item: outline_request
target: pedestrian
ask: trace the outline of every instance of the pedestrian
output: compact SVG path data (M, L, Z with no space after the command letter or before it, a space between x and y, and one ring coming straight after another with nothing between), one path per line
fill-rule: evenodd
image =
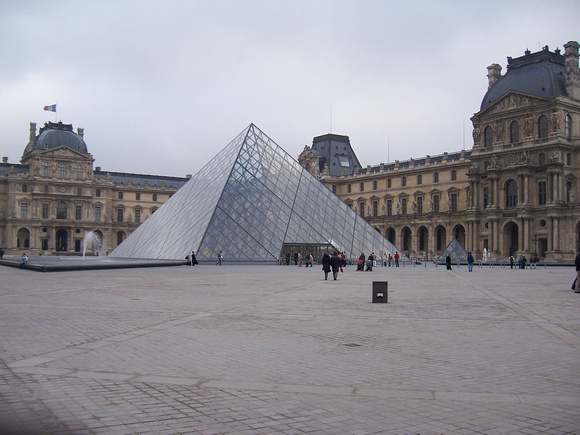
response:
M306 267L310 266L312 269L313 265L313 256L311 254L307 253L306 258Z
M322 259L322 269L324 272L325 280L327 280L328 276L329 271L330 273L331 267L331 258L327 251L325 252Z
M387 265L388 257L387 252L384 252L384 253L382 257L382 263L383 267L386 267Z
M299 253L295 252L293 257L294 259L295 266L296 265L298 265L298 254Z
M187 266L191 266L192 264L191 255L188 251L188 253L185 258L187 263Z
M470 272L474 271L473 270L474 257L473 257L471 252L469 252L467 257L468 267L468 271Z
M331 260L331 266L334 280L337 280L339 269L340 271L340 259L336 250L332 255Z
M577 277L575 281L575 285L574 287L575 293L580 293L580 252L579 252L575 259L575 262Z
M448 254L446 258L446 266L447 270L452 270L451 265L452 260L450 254Z
M391 267L393 261L393 257L391 253L389 253L388 260L388 267Z
M510 269L513 269L514 264L515 260L513 256L510 256L509 259L510 265Z
M286 255L286 265L290 265L290 252L287 252Z
M341 267L346 267L347 264L346 259L346 253L343 251L340 256L341 260Z
M23 252L21 259L20 265L19 268L21 269L27 264L28 260L28 258L25 252Z
M5 252L3 248L0 248L0 260L3 260L3 257Z
M217 265L221 266L222 264L223 256L222 251L219 251Z
M298 252L298 259L299 267L302 267L303 260L301 252Z
M359 257L358 261L357 262L357 271L364 271L364 269L366 257L363 251Z
M400 256L398 252L399 251L397 251L394 256L395 267L399 267L399 260Z
M195 252L192 249L191 256L191 266L196 266L194 265L198 264L198 262L196 258Z
M521 269L525 269L526 267L527 260L525 256L523 255L522 254L519 260L519 268Z

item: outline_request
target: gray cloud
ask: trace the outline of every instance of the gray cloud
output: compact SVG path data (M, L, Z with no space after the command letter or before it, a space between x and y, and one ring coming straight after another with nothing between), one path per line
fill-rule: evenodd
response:
M0 2L0 95L4 109L0 122L4 131L0 146L12 163L19 160L28 138L28 122L54 121L54 114L41 111L44 105L58 103L58 119L85 129L85 138L97 165L109 170L179 175L194 173L252 121L295 157L317 135L329 132L348 135L363 165L459 150L471 146L470 116L476 112L487 87L486 67L495 61L505 67L506 56L519 57L527 47L533 51L546 44L553 49L572 39L578 40L576 18L580 9L574 1L554 1L548 9L542 1L485 2L443 1L439 2L341 1L156 1L148 0L52 2L42 0Z

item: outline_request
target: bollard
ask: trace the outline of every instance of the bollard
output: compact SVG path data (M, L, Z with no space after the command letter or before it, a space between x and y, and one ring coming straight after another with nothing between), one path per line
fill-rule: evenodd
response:
M372 303L388 303L388 281L372 281Z

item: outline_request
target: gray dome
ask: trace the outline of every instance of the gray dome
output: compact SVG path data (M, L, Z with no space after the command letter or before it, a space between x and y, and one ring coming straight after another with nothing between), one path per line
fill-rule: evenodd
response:
M42 151L64 146L68 147L78 152L88 154L87 146L82 137L74 132L71 124L56 123L48 122L40 129L39 134L35 139L28 144L24 151L24 155L25 155L35 150L40 150Z
M559 95L566 95L565 82L566 78L565 69L565 58L558 51L550 52L546 46L542 51L533 54L528 51L522 57L514 59L508 57L507 73L497 80L486 93L482 101L480 110L484 109L498 100L509 91L514 91L530 95L547 98L553 98Z

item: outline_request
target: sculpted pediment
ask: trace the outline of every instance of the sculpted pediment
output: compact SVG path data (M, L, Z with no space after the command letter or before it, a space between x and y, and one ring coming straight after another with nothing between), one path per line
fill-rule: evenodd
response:
M549 100L538 97L516 92L510 91L503 96L483 111L486 115L511 110L517 108L526 107L547 102Z
M85 154L76 151L66 146L59 147L40 152L39 155L42 155L43 158L49 158L71 160L76 160L91 161L92 159Z

